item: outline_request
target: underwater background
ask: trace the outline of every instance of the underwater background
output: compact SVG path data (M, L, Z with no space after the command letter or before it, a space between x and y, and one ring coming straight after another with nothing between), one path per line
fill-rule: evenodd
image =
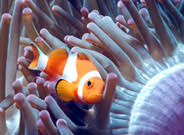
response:
M0 135L184 135L184 49L183 45L184 41L184 0L0 0L0 59L1 63L0 70ZM89 104L73 101L64 101L59 98L55 88L57 82L51 79L49 74L36 70L31 70L29 67L35 56L31 47L31 43L35 43L42 52L47 56L52 51L61 48L69 48L72 53L81 53L87 55L97 68L101 76L105 83L103 95L100 101L94 104Z

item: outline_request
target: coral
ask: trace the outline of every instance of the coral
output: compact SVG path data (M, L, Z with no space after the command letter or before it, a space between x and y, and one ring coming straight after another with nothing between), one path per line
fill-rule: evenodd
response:
M184 2L179 0L122 0L118 1L114 0L79 0L81 1L67 0L1 0L0 7L1 22L0 27L0 32L1 50L0 59L2 63L0 74L0 130L0 134L46 135L59 134L68 134L66 135L81 134L97 135L104 134L142 134L158 134L163 135L172 134L176 135L183 134L182 122L183 118L183 101L183 87L182 85L183 79L183 12ZM58 99L55 90L55 86L56 82L47 80L47 76L44 72L32 71L28 67L33 58L33 53L29 44L34 41L42 51L47 54L54 49L68 46L72 52L81 52L86 53L97 67L106 83L104 95L102 101L94 105L86 105L74 102L65 102Z

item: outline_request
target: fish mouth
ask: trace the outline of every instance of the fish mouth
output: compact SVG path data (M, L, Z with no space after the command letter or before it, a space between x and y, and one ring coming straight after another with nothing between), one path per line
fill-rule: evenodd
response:
M89 94L86 99L86 102L90 104L95 104L101 101L102 97L102 94Z

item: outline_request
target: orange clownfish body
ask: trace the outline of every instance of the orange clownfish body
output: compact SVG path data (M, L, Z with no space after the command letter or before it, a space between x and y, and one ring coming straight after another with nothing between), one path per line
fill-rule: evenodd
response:
M54 50L47 56L33 43L34 44L31 44L33 51L34 55L34 59L33 60L29 66L30 69L43 71L49 75L50 76L56 76L54 77L60 80L58 82L57 80L56 89L59 98L65 101L69 101L73 100L84 103L89 104L93 104L99 102L103 96L104 82L101 78L100 73L99 73L97 68L96 67L89 58L88 56L87 56L83 53L71 53L68 48L62 48Z

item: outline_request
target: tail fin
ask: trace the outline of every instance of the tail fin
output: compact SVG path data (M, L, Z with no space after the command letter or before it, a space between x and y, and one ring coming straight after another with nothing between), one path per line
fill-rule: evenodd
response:
M29 68L33 70L37 70L44 71L46 67L48 60L48 56L44 54L34 42L32 42L31 45L33 52L34 58L29 66Z

